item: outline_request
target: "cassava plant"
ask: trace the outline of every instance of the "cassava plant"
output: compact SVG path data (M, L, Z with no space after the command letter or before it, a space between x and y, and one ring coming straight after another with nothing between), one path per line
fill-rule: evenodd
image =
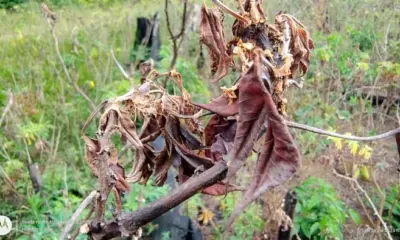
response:
M229 230L234 220L246 206L255 200L268 189L278 186L291 177L300 165L301 157L287 126L291 126L325 134L317 129L301 126L285 121L287 100L284 96L285 90L292 85L301 86L295 79L298 74L303 75L308 71L310 52L313 48L313 43L304 25L293 16L280 12L274 18L274 23L268 23L261 6L262 0L238 0L238 12L231 10L218 0L213 0L218 9L202 8L200 42L208 47L211 63L212 81L218 81L226 75L231 67L236 68L233 56L237 56L240 66L239 80L228 88L224 88L221 96L206 104L197 104L192 102L190 94L183 87L181 75L174 70L164 73L159 73L152 69L146 72L141 85L134 87L125 95L104 101L92 114L87 123L101 110L101 114L98 130L92 138L83 136L86 146L85 157L93 173L98 179L98 192L90 195L94 200L94 217L91 223L80 228L92 239L108 239L119 236L133 236L139 231L140 227L168 211L199 192L212 195L224 195L230 192L244 189L232 184L236 174L250 156L257 142L262 141L252 179L245 189L243 197L236 206L226 226L225 238L229 236ZM181 184L165 197L157 200L133 212L124 213L121 208L121 194L129 191L130 183L146 184L151 177L154 186L163 186L167 177L168 171L173 165L178 171L177 181ZM117 133L125 146L133 149L135 154L130 171L126 174L118 159L118 153L111 137ZM222 23L224 13L236 18L232 28L234 39L225 39ZM179 95L170 95L157 80L161 77L172 78L179 89ZM117 212L113 212L113 219L105 219L106 204L109 194L113 193ZM64 231L63 236L69 231L80 210L91 203L88 197L74 215ZM156 138L164 140L163 150L157 152L151 144ZM202 121L204 109L212 115L203 129ZM137 130L137 121L144 123ZM385 135L392 136L399 131Z

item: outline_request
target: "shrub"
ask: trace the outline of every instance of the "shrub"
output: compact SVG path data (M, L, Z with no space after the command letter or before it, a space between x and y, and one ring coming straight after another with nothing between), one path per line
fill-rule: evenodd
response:
M0 9L11 9L18 5L23 3L27 1L25 0L0 0Z
M295 188L298 200L295 210L295 216L293 222L293 234L297 234L302 239L343 239L343 236L341 227L344 223L346 219L346 213L344 203L336 196L336 192L333 186L320 179L313 177L309 177L299 186ZM357 216L352 211L351 216Z

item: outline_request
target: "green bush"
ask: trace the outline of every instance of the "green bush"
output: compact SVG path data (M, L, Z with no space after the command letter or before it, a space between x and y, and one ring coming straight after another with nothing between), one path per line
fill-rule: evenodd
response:
M34 1L40 3L44 2L52 7L57 6L57 7L69 5L74 5L93 6L108 6L118 2L122 2L127 0L46 0L48 1L40 0L39 0ZM0 9L15 9L24 4L26 4L30 1L26 0L0 0Z
M318 240L327 239L343 239L343 235L341 226L346 222L346 212L344 203L337 197L336 192L333 186L318 178L310 177L299 186L295 188L298 201L295 210L295 216L293 222L293 235L297 234L302 239L314 239ZM350 209L348 213L353 220L357 223L359 223L359 216L354 210Z
M388 223L388 227L393 231L391 233L393 237L400 237L400 205L399 203L400 199L399 187L398 185L394 185L385 189L386 196L384 205L383 216L384 220Z
M18 5L23 3L27 1L25 0L0 0L0 9L11 9Z

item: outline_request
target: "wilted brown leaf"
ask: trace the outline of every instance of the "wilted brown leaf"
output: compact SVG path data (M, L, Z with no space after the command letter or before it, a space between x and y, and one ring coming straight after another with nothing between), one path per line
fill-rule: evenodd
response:
M304 25L292 16L287 14L279 14L275 16L275 21L277 25L281 24L285 21L287 21L290 27L291 34L290 45L291 54L293 58L293 62L290 69L293 75L298 68L300 72L303 76L307 72L310 60L310 52L314 47L313 42L309 35L308 31L305 29Z
M212 160L208 158L203 157L188 149L183 143L179 141L181 134L179 130L179 121L178 121L172 117L168 117L167 122L165 128L167 136L167 141L168 141L173 145L175 149L182 158L184 160L191 165L194 169L198 168L201 166L203 166L205 170L213 166Z
M98 157L98 153L100 150L100 146L97 140L96 139L92 139L86 136L83 136L83 139L85 143L85 157L92 172L96 177L98 175L96 167L94 165L94 160Z
M236 120L226 120L221 116L217 115L213 115L213 116L209 121L206 127L204 132L205 136L205 142L207 146L211 146L210 149L206 150L206 156L214 160L214 162L223 160L223 156L227 154L231 149L233 145L233 141L236 133Z
M201 14L200 39L200 41L208 47L209 51L212 61L212 65L211 70L214 76L213 82L218 81L225 76L228 72L229 67L232 62L232 56L228 55L226 46L224 38L223 27L221 24L221 19L218 11L207 8L203 3Z
M230 218L227 227L228 229L230 227L234 220L246 206L257 198L263 193L269 189L277 186L292 177L300 164L301 156L295 144L283 119L279 114L275 105L269 93L268 93L266 98L267 118L268 124L265 142L258 157L252 181L247 189L243 199L236 207Z
M267 117L266 98L268 92L261 80L261 73L260 58L256 57L252 66L244 76L240 80L238 89L239 91L239 97L238 102L239 108L237 128L232 150L228 154L226 159L230 162L228 164L229 168L228 173L226 178L228 182L244 163L249 156L258 137L258 134Z
M199 104L193 103L197 106L224 117L232 116L238 113L239 109L238 101L233 101L230 105L229 99L222 95L221 96L211 101L210 103L206 104ZM234 94L239 95L238 91Z

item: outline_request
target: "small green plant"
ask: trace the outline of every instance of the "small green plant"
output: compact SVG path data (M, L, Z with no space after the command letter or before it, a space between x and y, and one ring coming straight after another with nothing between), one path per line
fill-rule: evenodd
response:
M302 239L343 239L343 235L341 227L346 222L346 212L344 203L337 197L335 190L333 186L318 178L310 177L299 186L295 188L298 200L295 210L295 216L293 222L293 235L297 235ZM353 210L349 210L350 217L357 223L359 222L358 214Z
M26 1L22 0L0 0L0 9L11 9L24 2Z
M389 229L391 229L391 233L393 237L400 237L400 196L399 185L395 185L385 189L386 196L383 211L383 218L385 222L387 222Z
M238 216L232 227L232 234L229 239L232 240L246 239L250 239L256 231L261 231L264 221L262 218L262 209L260 204L254 203L246 208L244 212ZM219 207L222 213L223 222L226 222L234 209L236 202L238 202L241 196L240 193L232 193L223 198L219 199ZM216 232L216 239L222 238L224 231L224 227L222 223L218 228Z

